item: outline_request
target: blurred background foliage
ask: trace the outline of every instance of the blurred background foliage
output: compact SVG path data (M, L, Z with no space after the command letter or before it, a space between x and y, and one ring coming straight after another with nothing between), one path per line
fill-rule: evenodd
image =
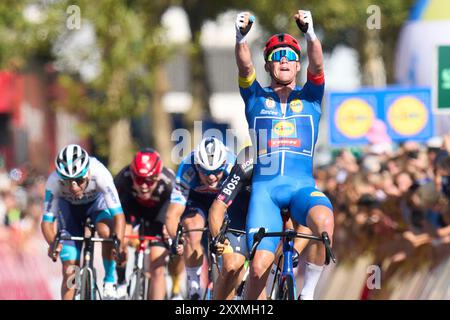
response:
M200 43L200 37L203 24L228 10L250 10L257 18L257 22L269 33L285 31L300 36L296 24L291 21L299 7L312 11L316 31L320 35L325 51L331 51L337 44L344 44L356 49L359 54L363 85L382 86L393 81L393 66L395 45L400 28L406 19L414 0L380 0L376 3L381 9L381 29L368 30L367 20L371 13L367 9L372 3L368 0L355 1L337 0L332 2L323 0L287 1L262 0L258 1L237 0L210 1L204 0L121 0L77 1L55 0L28 1L24 0L10 1L0 1L0 68L22 73L30 68L42 68L57 61L58 68L57 83L64 88L64 96L57 99L53 108L78 115L82 120L78 133L94 142L97 154L108 158L110 168L115 172L128 161L138 146L131 138L129 122L131 117L138 117L146 110L150 110L147 120L151 128L152 142L166 161L170 162L171 143L169 138L172 130L170 116L163 111L161 99L168 85L162 70L172 53L182 51L188 55L190 70L190 90L193 98L191 107L184 117L185 127L192 131L193 121L210 115L209 106L210 89L206 69L205 54ZM172 6L180 6L185 10L192 36L189 44L172 46L166 41L161 23L162 14ZM72 5L80 6L81 28L93 28L95 39L90 43L66 50L69 39L75 36L66 23L73 13L66 9ZM77 59L91 68L90 76L84 75L79 68L74 68L71 59Z

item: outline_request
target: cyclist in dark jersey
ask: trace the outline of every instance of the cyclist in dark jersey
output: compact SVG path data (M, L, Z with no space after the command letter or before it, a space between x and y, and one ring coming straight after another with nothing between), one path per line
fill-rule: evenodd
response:
M173 186L175 185L175 175L169 168L164 168L158 152L150 148L146 148L137 152L131 164L122 169L115 177L114 182L118 191L123 210L125 214L127 225L127 234L132 234L132 228L143 222L143 235L148 236L156 236L163 239L163 228ZM167 251L164 241L153 241L148 245L152 246L149 256L149 269L151 280L148 295L149 299L153 299L160 300L165 298L166 292L165 271ZM118 291L119 298L123 297L126 291L125 267L117 267L118 281L119 286Z
M282 227L281 209L289 209L294 221L310 228L316 236L326 231L332 240L334 225L333 208L328 198L316 188L313 173L313 159L321 112L321 103L324 91L324 75L323 54L321 44L314 32L312 16L310 11L298 10L294 17L300 29L305 35L307 41L308 67L306 84L302 87L296 86L296 77L301 68L300 57L302 51L297 40L289 34L282 33L271 36L264 47L265 70L270 74L271 82L269 87L262 87L257 80L250 49L245 39L255 19L246 11L237 15L235 52L239 75L239 90L245 104L245 114L253 138L257 156L252 181L252 192L247 220L248 246L252 246L253 234L262 226L268 231L279 231ZM274 237L262 240L252 261L249 279L251 284L247 293L247 299L264 298L264 288L269 269L272 264L279 239ZM301 293L301 299L312 299L315 287L322 272L325 259L324 244L314 243L311 247L305 272L305 284Z
M174 240L178 223L182 222L184 228L188 230L201 228L205 227L208 211L218 192L222 183L227 177L236 158L234 154L218 139L214 137L206 137L200 143L197 148L184 158L177 171L176 179L177 183L173 190L171 197L171 203L168 209L166 224L168 234ZM203 234L199 232L190 232L183 237L187 241L183 244L177 244L177 254L183 257L186 268L188 295L189 299L194 300L204 296L204 287L201 283L202 268L204 259L202 240Z
M215 250L222 258L221 272L214 286L214 299L219 300L232 299L236 294L236 290L242 279L245 273L244 264L249 255L246 242L246 236L229 232L226 234L226 238L224 242L220 242L221 239L216 238L220 232L224 218L227 217L229 224L229 228L240 230L245 230L247 211L250 198L250 192L254 158L252 147L246 147L238 154L236 162L229 175L224 181L220 190L216 198L209 209L209 215L208 219L210 231L213 238L212 244L216 247Z

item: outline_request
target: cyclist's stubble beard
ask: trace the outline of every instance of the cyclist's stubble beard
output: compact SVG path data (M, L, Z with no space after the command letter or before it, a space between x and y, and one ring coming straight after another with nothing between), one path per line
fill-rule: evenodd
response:
M149 186L148 184L139 185L137 184L133 181L133 189L134 189L136 193L138 198L145 201L150 199L158 183L156 182Z

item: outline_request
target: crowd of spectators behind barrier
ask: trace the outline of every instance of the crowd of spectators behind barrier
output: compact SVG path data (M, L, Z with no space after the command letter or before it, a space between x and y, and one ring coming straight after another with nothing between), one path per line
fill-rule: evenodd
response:
M27 168L12 168L8 170L0 157L0 241L7 244L18 253L27 245L27 241L40 232L40 224L42 216L45 191L46 177L35 173Z
M414 142L404 142L394 148L391 144L382 142L372 144L359 153L348 149L342 149L335 152L335 158L331 164L316 168L315 174L318 187L327 194L334 206L335 220L334 248L340 264L351 264L360 256L369 254L373 255L373 262L381 268L383 283L388 283L395 272L407 273L416 271L425 265L431 269L449 257L450 251L450 156L450 135L442 137L435 137L422 144ZM389 292L373 290L368 293L370 298L389 298Z
M369 253L373 255L375 264L379 265L383 273L383 281L389 281L389 277L400 267L411 272L422 265L439 264L440 260L448 258L450 251L450 135L430 139L427 143L405 142L395 147L390 143L376 141L364 149L341 149L334 151L334 160L329 164L315 168L315 175L318 187L325 192L334 205L335 221L334 248L340 264L350 264L361 255ZM20 252L27 241L41 231L39 227L42 216L46 177L25 169L7 169L0 161L0 242L8 243L12 250ZM380 292L372 291L370 298L384 298L377 296Z

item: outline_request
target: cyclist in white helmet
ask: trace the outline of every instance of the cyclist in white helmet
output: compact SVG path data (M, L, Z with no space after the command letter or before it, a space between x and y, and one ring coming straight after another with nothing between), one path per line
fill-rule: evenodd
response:
M178 169L176 177L176 185L172 192L170 205L167 212L166 225L169 236L173 239L176 234L177 226L181 219L185 230L204 228L209 208L220 188L221 184L227 177L237 157L227 149L219 139L212 137L207 137L183 160ZM185 235L185 243L177 246L177 254L183 255L186 268L186 273L188 282L189 298L193 300L202 298L203 293L200 284L200 276L204 257L202 243L202 232L193 232Z
M103 299L115 299L115 259L120 263L124 261L126 250L123 239L125 228L125 219L119 198L111 175L107 168L94 157L89 157L88 153L81 146L74 144L70 144L61 149L55 160L56 169L50 175L46 184L44 214L41 226L44 237L49 245L49 256L53 258L50 251L56 235L56 222L65 235L74 236L83 236L83 226L88 216L95 223L96 229L100 237L109 238L114 232L121 244L119 253L114 252L111 244L103 244L102 249L103 262L105 270ZM69 266L80 265L81 243L72 241L64 241L57 247L57 253L62 261L63 269L63 279L61 289L62 298L66 300L74 299L75 288L68 285L69 279L75 270Z

